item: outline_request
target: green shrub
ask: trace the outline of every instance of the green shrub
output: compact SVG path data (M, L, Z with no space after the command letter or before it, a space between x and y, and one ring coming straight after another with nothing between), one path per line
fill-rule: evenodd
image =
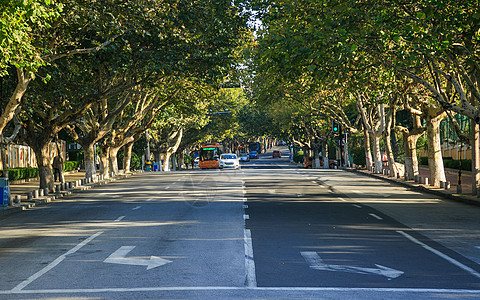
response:
M420 164L418 165L428 165L428 157L419 157L418 163Z
M295 152L293 156L293 161L297 163L302 163L304 159L303 156L304 156L304 152L300 150L300 151Z
M25 179L31 178L35 178L39 176L38 168L11 168L13 169L8 169L8 177L10 181L20 180Z
M456 160L449 158L445 158L444 161L444 167L446 168L459 169L460 165L460 161L461 163L461 169L464 170L471 170L472 163L471 160L465 159L460 160Z
M141 161L139 157L136 153L132 151L131 155L130 164L130 169L133 170L137 170L141 169ZM123 161L124 153L122 150L118 155L117 161L119 169L123 169Z
M72 171L77 169L79 165L79 161L65 161L64 164L64 172L67 172Z

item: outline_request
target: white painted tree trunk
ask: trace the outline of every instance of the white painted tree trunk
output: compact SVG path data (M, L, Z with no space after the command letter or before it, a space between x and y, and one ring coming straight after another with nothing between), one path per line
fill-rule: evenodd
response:
M92 178L97 175L96 174L95 155L95 144L92 144L88 145L81 145L83 146L84 154L85 174L85 178Z
M111 172L112 176L115 176L119 174L118 163L118 152L120 148L116 147L110 147L109 152L109 160L110 174Z
M427 131L428 153L428 160L430 172L430 177L431 185L437 187L440 185L440 181L446 181L443 161L442 152L440 141L440 130L439 128L440 122L444 117L437 117L426 120L427 126Z
M371 140L369 131L364 129L363 131L364 135L365 150L366 168L367 170L372 171L373 171L373 159L371 147Z
M126 145L125 144L124 148L123 167L125 171L125 175L126 174L131 172L131 157L133 145L135 143L130 143Z
M382 158L381 152L380 149L380 139L381 135L374 134L372 137L374 141L373 142L373 146L374 164L375 162L374 169L374 173L381 174L383 169Z

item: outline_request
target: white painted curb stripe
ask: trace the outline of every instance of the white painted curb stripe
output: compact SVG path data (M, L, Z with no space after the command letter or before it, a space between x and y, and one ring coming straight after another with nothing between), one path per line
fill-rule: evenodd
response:
M28 285L46 273L52 269L60 263L69 255L74 253L86 245L91 241L103 233L103 230L102 232L98 232L89 237L64 254L63 254L56 259L45 267L36 273L31 276L26 280L22 282L12 289L12 291L20 291Z
M431 247L416 239L410 235L402 231L395 231L398 233L402 235L411 241L421 246L427 250L435 254L460 268L474 276L478 278L480 278L480 273L454 259L443 253Z
M255 270L255 265L253 255L253 248L252 243L251 232L249 229L245 229L244 232L245 257L246 277L246 281L245 283L247 288L253 288L257 286Z

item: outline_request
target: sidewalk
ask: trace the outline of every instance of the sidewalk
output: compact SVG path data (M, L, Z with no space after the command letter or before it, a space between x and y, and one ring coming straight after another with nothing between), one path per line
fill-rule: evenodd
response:
M114 178L110 178L106 180L100 180L82 184L80 181L85 178L85 171L76 171L65 173L65 182L67 183L67 187L54 193L49 193L49 195L43 195L43 191L39 191L40 183L38 179L27 182L12 183L9 185L10 191L10 198L13 205L9 206L0 207L0 216L6 215L33 207L37 205L41 205L72 194L73 193L84 191L96 186L103 185L116 180L129 177L137 173L133 173L124 175L119 175ZM35 191L38 191L39 197L35 199ZM31 193L32 199L28 198L28 193ZM68 189L68 182L73 187ZM60 184L59 182L55 182L55 185ZM15 200L19 198L20 202Z
M458 170L450 169L445 169L447 181L450 181L451 185L449 189L432 187L433 186L416 183L413 181L406 181L403 179L399 179L380 174L374 174L370 171L358 169L347 169L347 170L368 176L378 178L416 190L433 194L453 200L463 202L480 206L480 198L471 194L472 189L470 172L462 171L462 193L457 195L458 174ZM419 176L426 178L430 177L429 169L425 167L419 167Z

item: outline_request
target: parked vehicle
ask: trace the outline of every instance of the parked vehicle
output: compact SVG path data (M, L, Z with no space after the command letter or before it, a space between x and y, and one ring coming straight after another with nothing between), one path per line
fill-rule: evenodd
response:
M240 167L239 160L236 154L232 153L225 153L220 155L219 163L219 167L220 169L227 168L233 168L237 169Z

